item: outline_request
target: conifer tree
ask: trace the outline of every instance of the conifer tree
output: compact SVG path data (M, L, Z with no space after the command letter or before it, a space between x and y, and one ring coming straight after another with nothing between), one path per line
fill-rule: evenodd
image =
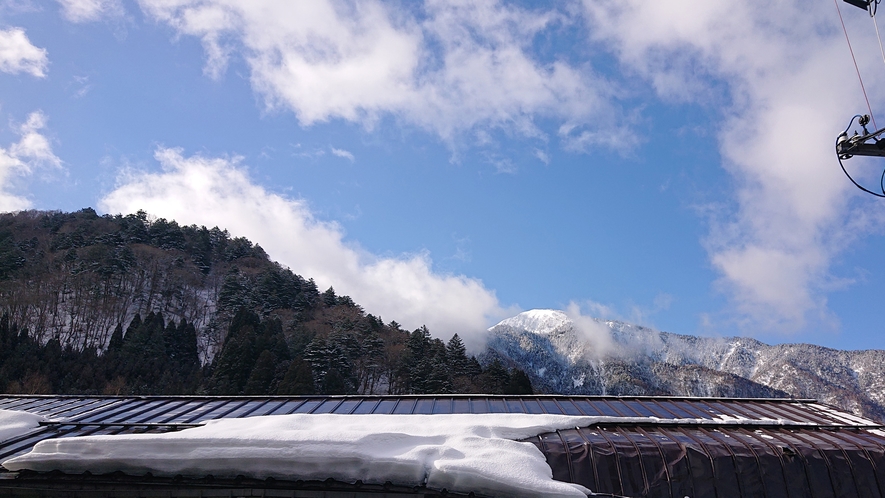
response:
M218 295L218 305L220 309L230 312L243 309L250 305L246 288L241 281L241 276L238 267L232 267L225 277Z
M221 351L215 359L214 369L210 383L210 391L216 394L242 394L257 359L255 350L256 336L256 328L260 327L260 322L255 313L242 309L235 315Z
M194 326L182 320L177 326L171 322L165 329L163 335L166 352L168 374L167 379L167 392L177 394L195 391L197 384L200 365L197 343L196 331Z
M283 379L280 383L277 390L277 394L284 395L313 394L315 393L314 379L311 366L300 357L295 357L290 363Z
M253 395L270 394L272 391L272 383L274 379L275 367L275 358L272 352L265 349L260 354L252 370L244 388L244 394Z
M338 395L345 394L349 394L349 386L344 376L338 369L333 367L325 374L323 381L323 394Z
M379 382L382 372L382 363L384 359L384 342L375 330L370 330L363 333L359 339L359 348L358 353L353 360L358 390L362 393L374 393L376 384Z
M510 375L508 371L496 357L481 374L480 386L486 394L505 394L510 382Z
M430 361L430 370L423 387L426 394L443 394L452 392L452 380L449 368L445 361L444 355L437 355Z
M510 379L504 394L525 395L530 395L534 394L533 388L530 380L526 373L519 369L513 369L510 373Z
M466 375L472 377L476 377L482 374L482 367L481 365L475 356L471 356L468 361L467 367L467 371Z
M108 352L118 352L122 349L123 343L123 333L122 324L118 323L116 327L113 332L108 345Z
M417 394L421 394L427 392L427 381L432 371L432 354L430 350L430 334L426 327L423 326L410 333L406 345L406 353L403 360L402 374L406 380L405 384L408 393Z
M469 361L466 352L466 347L456 332L446 345L446 359L453 376L462 376L468 374L468 363Z
M120 357L120 364L127 382L127 390L133 394L141 394L162 393L172 387L158 382L167 370L169 363L164 340L165 324L161 314L150 312L142 323L137 315L130 324L124 337Z
M323 302L327 307L331 307L337 305L337 297L333 287L328 287L330 288L323 292L321 297Z

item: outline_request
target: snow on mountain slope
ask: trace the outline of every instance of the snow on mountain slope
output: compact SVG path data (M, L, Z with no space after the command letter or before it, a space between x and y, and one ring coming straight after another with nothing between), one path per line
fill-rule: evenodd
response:
M725 396L751 397L790 396L802 398L814 398L865 416L885 421L885 350L842 351L806 344L767 345L751 338L708 338L662 332L624 322L597 320L575 322L565 312L554 310L531 310L504 320L490 328L489 355L525 369L538 389L550 392L586 394Z
M531 331L537 334L548 335L564 331L572 327L572 322L564 312L556 310L539 309L523 312L511 318L506 319L500 322L497 326L507 326L513 328Z

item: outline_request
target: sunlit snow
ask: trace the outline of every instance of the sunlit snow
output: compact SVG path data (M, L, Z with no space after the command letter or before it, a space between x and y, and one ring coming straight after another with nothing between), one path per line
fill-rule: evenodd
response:
M543 335L551 335L572 325L572 322L565 313L557 310L541 309L534 309L520 313L513 317L501 321L495 326L507 326L518 329L531 330Z
M585 382L586 378L586 374L585 373L581 373L581 375L577 377L573 377L572 379L573 383L573 387L577 388L578 387L582 386Z
M40 422L46 420L42 416L22 411L6 410L0 409L0 442L8 440L27 433L38 427Z
M211 474L217 477L241 475L309 480L335 479L346 482L383 483L387 481L401 485L425 485L429 488L503 496L585 497L590 491L579 485L555 481L542 453L530 443L516 441L546 432L590 425L596 418L555 415L495 414L413 415L374 415L295 414L209 421L205 426L172 433L88 436L45 440L37 444L32 452L3 462L5 469L20 470L107 473L118 471L134 474L205 476Z
M294 414L208 421L204 426L171 433L86 436L43 440L29 453L1 463L7 470L61 471L75 474L89 471L96 475L118 471L133 474L233 477L239 475L308 480L336 479L343 482L384 483L388 481L400 485L499 496L585 497L591 491L581 486L554 480L543 454L531 443L517 441L551 431L601 424L672 424L686 426L725 425L812 426L817 424L779 419L752 419L715 414L710 418L663 419L656 417L584 417L536 414L361 415L317 414ZM37 426L41 416L0 410L0 423L5 427L20 423L23 431Z

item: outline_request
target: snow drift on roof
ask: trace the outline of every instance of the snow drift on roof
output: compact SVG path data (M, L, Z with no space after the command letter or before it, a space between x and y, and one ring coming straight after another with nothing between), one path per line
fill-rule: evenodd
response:
M20 435L25 434L38 427L40 422L46 420L42 416L22 411L6 410L0 409L0 442L8 440Z
M554 415L499 414L379 415L294 414L209 421L205 426L173 433L75 437L43 440L30 453L2 462L8 470L21 470L108 473L120 470L129 474L183 475L200 477L211 474L217 477L243 475L260 478L268 477L310 480L334 479L345 482L383 483L387 481L401 485L424 485L433 489L510 496L585 497L590 491L579 485L555 481L542 453L533 444L515 441L547 432L590 425L596 418Z

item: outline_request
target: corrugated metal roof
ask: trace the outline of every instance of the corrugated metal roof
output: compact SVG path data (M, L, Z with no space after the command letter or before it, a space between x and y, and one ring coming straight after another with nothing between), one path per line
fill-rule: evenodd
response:
M874 427L875 423L831 408L811 400L643 397L533 396L347 396L237 397L163 396L23 396L0 395L0 408L25 411L45 416L52 422L45 427L0 445L0 459L5 459L27 451L40 440L55 437L176 430L214 419L297 413L380 414L512 413L577 415L615 418L608 424L627 425L622 419L646 418L643 423L661 425L686 425L690 419L729 422L736 419L759 422L777 420L784 424L812 424L828 427Z
M114 420L191 423L213 419L288 413L328 413L351 414L374 413L434 414L451 413L541 413L575 415L625 417L653 417L672 420L695 418L714 419L725 417L761 420L776 418L795 423L811 423L825 425L877 425L871 421L820 404L813 400L720 398L571 396L504 396L484 395L346 396L232 397L200 396L78 396L0 395L0 409L23 410L66 421Z
M46 416L50 422L27 434L0 443L0 461L28 451L39 441L50 438L103 434L161 432L183 429L209 420L293 413L388 414L510 413L582 415L601 418L592 426L543 434L529 440L546 455L556 479L579 483L599 493L632 496L834 496L885 496L885 433L878 424L811 400L659 397L522 396L459 395L439 396L316 396L260 397L145 396L119 397L85 396L0 396L0 409L22 410Z
M595 426L543 434L530 440L546 455L555 479L582 484L595 492L626 496L700 497L709 496L784 497L788 496L809 497L885 496L885 437L857 429L781 429L734 427L710 429L703 426L667 427L599 427Z

